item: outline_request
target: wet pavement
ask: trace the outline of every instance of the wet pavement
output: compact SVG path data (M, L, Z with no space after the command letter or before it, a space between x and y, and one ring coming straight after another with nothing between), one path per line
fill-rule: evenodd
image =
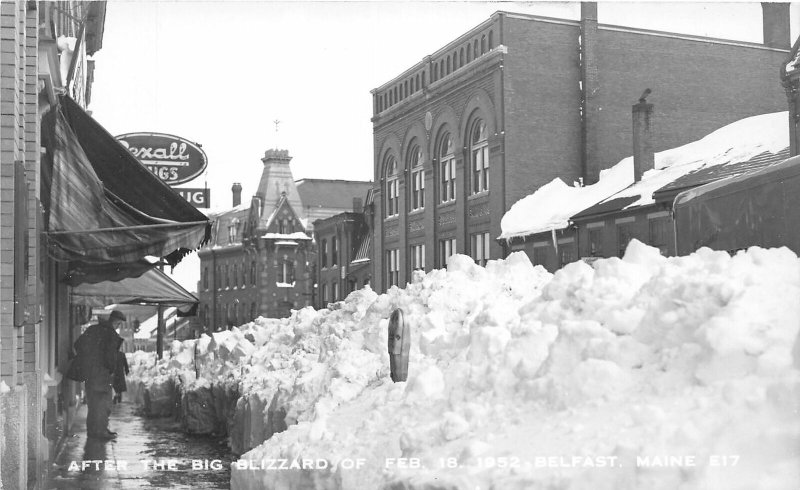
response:
M187 434L182 431L180 423L171 418L149 419L136 415L136 406L128 401L113 406L109 427L119 434L116 439L108 441L87 438L85 428L86 407L82 406L73 427L75 434L66 441L54 464L46 489L79 489L83 490L104 489L141 489L164 488L201 490L229 488L231 456L224 439L213 437Z

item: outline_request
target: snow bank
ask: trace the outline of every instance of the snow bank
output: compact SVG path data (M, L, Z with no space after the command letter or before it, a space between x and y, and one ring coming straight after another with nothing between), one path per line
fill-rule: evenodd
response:
M664 258L656 250L633 240L624 257L568 265L553 275L531 264L522 252L479 268L466 256L453 256L447 269L415 274L412 284L378 295L366 288L325 310L301 309L288 319L259 321L194 342L172 345L171 358L149 368L155 380L165 370L184 390L229 384L242 394L236 405L231 443L245 453L233 466L231 488L346 488L446 488L741 489L793 489L800 478L799 370L800 262L788 249L751 249L733 256L705 249L686 257ZM392 383L388 376L387 319L395 308L402 308L413 332L408 382ZM181 354L190 349L195 353L192 363ZM196 364L197 375L186 374Z

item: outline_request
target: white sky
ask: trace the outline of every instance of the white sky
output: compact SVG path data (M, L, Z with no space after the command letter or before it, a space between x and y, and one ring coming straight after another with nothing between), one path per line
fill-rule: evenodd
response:
M266 149L277 146L290 150L294 178L323 178L372 180L372 100L370 92L500 10L575 19L580 15L578 3L544 2L406 2L382 1L350 2L238 2L217 0L201 2L108 1L103 47L95 56L96 69L90 108L95 118L113 134L142 131L171 133L202 144L209 158L207 177L213 206L230 206L232 182L242 182L244 202L254 193L263 167L260 160ZM762 42L761 7L759 3L599 3L599 22L754 42ZM800 4L792 3L792 39L798 37ZM183 186L203 188L203 177ZM191 290L196 289L195 278L182 283ZM275 119L281 120L279 133L275 134Z

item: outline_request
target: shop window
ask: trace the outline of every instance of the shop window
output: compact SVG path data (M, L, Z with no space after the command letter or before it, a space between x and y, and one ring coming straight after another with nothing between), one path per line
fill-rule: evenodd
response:
M634 223L630 222L628 223L623 223L617 224L618 249L617 253L619 258L623 257L628 244L631 239L635 238L634 231Z
M588 228L588 255L591 257L603 257L603 227Z
M489 190L489 167L488 142L486 126L483 120L478 119L473 123L470 135L470 167L471 165L472 195Z
M549 253L548 252L549 247L545 245L538 246L534 245L533 252L533 261L534 265L540 265L546 268Z
M671 237L671 225L670 220L667 216L649 219L649 240L648 244L659 249L660 253L664 256L668 256L668 244Z

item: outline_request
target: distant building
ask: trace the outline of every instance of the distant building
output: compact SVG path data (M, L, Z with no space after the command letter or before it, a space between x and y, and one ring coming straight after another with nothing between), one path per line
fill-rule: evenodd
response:
M501 219L510 206L558 176L568 183L581 180L587 185L597 181L599 173L631 153L630 101L650 87L657 107L659 137L653 150L660 151L679 146L743 117L783 110L786 102L773 74L789 53L789 4L763 4L765 45L601 24L597 22L597 4L585 1L580 21L499 12L373 91L375 222L373 237L373 287L379 291L408 282L413 270L444 267L449 254L468 253L480 264L509 252L495 239L501 235Z
M277 318L289 316L292 310L315 304L317 279L315 275L316 247L312 240L310 217L327 218L351 207L355 197L371 187L371 183L339 180L307 179L295 182L290 167L291 158L287 150L270 149L264 153L262 174L255 194L249 203L241 203L241 184L232 184L233 208L210 215L214 222L213 239L199 251L201 274L198 290L200 317L207 331L236 326L261 316Z
M318 293L315 308L325 308L328 303L342 300L350 293L369 284L371 280L370 254L372 191L367 192L366 207L362 203L362 198L354 198L352 211L341 213L326 219L314 221L314 235L318 252L316 265L317 289Z

